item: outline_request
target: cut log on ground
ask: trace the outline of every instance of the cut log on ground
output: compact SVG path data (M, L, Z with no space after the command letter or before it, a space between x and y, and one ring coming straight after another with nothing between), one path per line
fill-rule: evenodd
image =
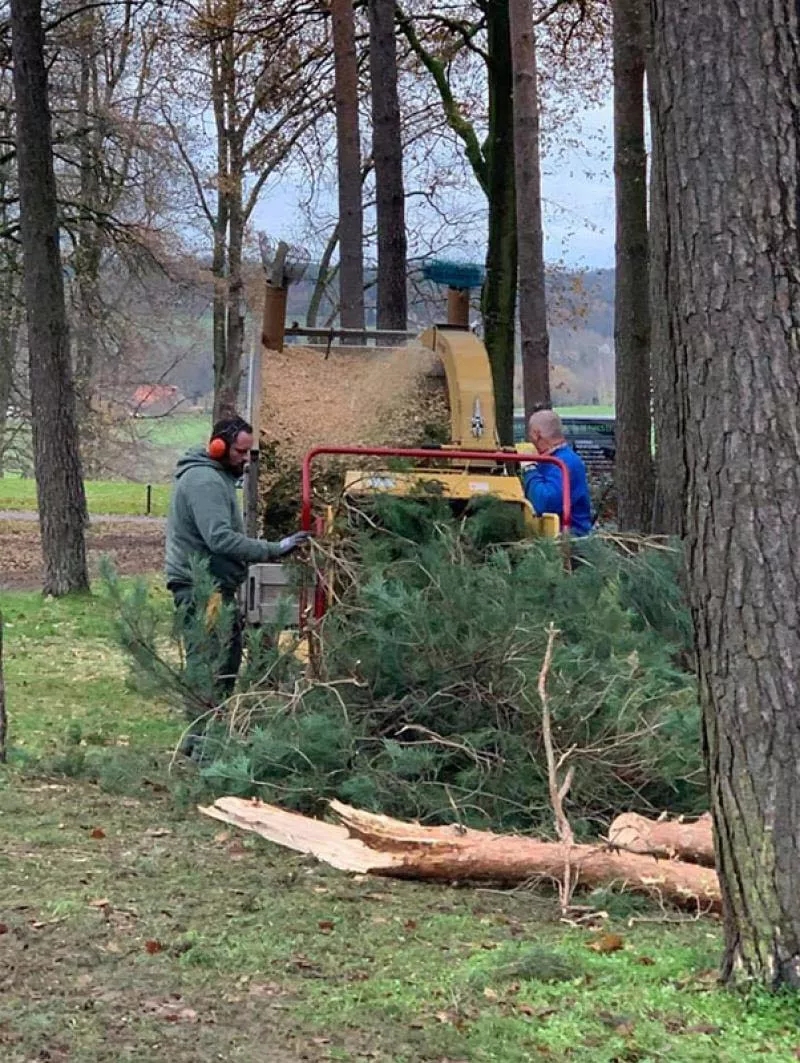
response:
M612 823L608 833L609 842L614 846L632 853L644 854L667 859L675 858L714 868L715 862L711 815L707 813L694 822L687 823L675 820L652 820L635 813L626 813L617 817Z
M221 821L249 830L294 851L310 855L341 870L392 877L447 882L487 882L513 885L539 878L560 882L567 861L580 886L592 887L618 885L692 910L719 911L721 890L713 870L675 860L657 860L650 856L615 850L603 845L565 845L519 836L502 835L452 826L427 827L361 811L335 801L329 805L342 824L329 824L253 800L225 797L199 811Z

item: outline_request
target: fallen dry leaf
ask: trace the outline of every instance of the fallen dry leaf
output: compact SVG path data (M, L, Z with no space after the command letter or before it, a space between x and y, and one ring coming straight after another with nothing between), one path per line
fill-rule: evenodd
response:
M145 949L148 954L156 954L162 951L163 947L159 941L152 939L145 941Z
M624 949L624 940L620 934L608 933L600 936L594 941L589 944L588 948L600 954L608 954Z
M90 833L91 838L96 840L105 839L106 835L103 829L98 827L93 829Z
M0 923L0 936L9 932L9 927L4 923Z
M248 987L248 995L255 998L266 998L281 995L285 995L286 991L279 985L275 983L251 983Z
M330 1044L332 1041L328 1038L320 1036L310 1038L310 1043L319 1046Z
M656 961L651 957L647 956L640 956L635 958L634 962L640 965L645 966L654 966Z
M146 1000L142 1006L144 1012L174 1023L180 1022L195 1023L200 1022L198 1014L195 1010L182 1004L179 998L178 1000Z
M492 1002L496 1002L499 998L498 993L493 989L489 987L486 987L483 992L483 995L486 1000Z
M404 929L410 931L417 929L417 921L414 919L407 919L404 923Z
M230 832L226 831L222 831L217 833L213 837L213 841L218 844L223 844L230 840L231 836Z
M319 920L318 925L319 929L324 933L328 933L332 932L335 926L335 922L331 920Z
M88 901L88 906L98 908L105 908L110 907L110 900L107 898L99 898Z
M157 838L171 835L173 833L171 829L162 827L151 827L144 832L148 836Z

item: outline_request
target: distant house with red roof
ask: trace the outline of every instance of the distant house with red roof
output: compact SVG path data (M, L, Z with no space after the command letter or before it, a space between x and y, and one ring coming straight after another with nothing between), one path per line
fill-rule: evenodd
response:
M153 416L168 413L186 400L180 391L175 385L159 384L142 384L136 388L131 398L132 411L134 416Z

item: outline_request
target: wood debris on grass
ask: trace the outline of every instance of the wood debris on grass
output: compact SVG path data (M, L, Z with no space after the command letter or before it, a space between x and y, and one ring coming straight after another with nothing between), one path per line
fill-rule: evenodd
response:
M199 807L203 814L252 832L293 851L311 855L341 871L444 882L485 882L517 884L538 878L559 882L567 860L579 884L590 888L618 883L633 891L697 911L719 911L721 904L719 883L715 871L679 860L663 860L602 845L576 844L566 847L561 843L450 826L428 827L358 810L333 800L329 806L340 822L336 824L314 819L258 801L224 796L208 807Z

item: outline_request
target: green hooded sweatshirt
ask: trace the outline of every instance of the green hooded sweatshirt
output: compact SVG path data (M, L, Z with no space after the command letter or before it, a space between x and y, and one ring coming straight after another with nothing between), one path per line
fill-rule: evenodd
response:
M236 478L230 470L210 457L202 446L190 450L178 461L167 524L166 545L166 575L168 584L191 584L191 559L198 556L209 560L210 573L223 591L234 592L244 580L249 564L271 560L278 556L278 544L246 537L236 491Z

